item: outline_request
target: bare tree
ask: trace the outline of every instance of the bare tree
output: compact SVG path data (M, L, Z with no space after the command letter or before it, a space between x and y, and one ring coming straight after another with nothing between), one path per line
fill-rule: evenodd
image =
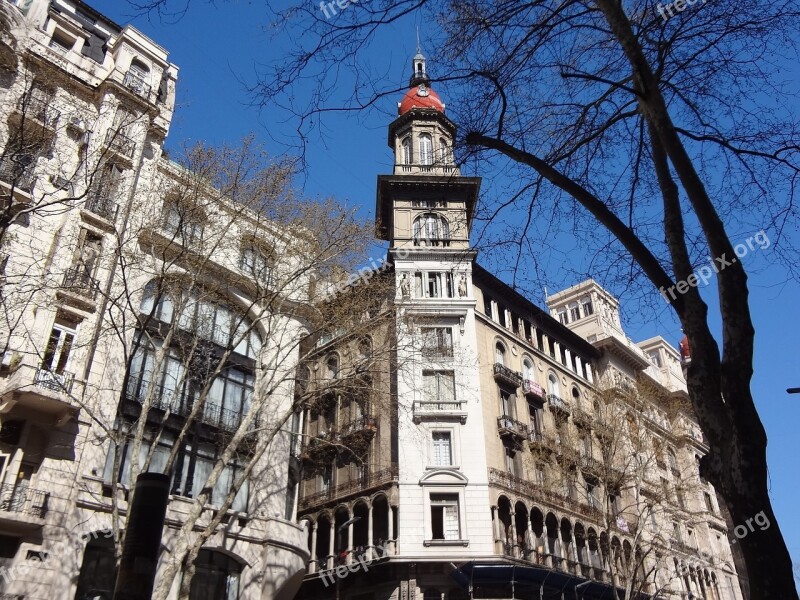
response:
M552 236L557 223L569 224L583 247L593 250L593 268L652 299L651 286L662 291L687 333L692 353L687 382L693 406L711 448L700 469L725 499L735 524L763 511L775 522L767 489L766 436L750 394L754 337L742 251L755 250L753 232L770 233L774 257L785 265L787 276L795 277L796 251L783 232L797 217L793 199L798 168L796 111L786 101L789 89L780 83L774 63L789 59L798 12L792 2L742 4L724 1L680 7L644 0L623 6L614 0L570 1L554 6L545 1L488 3L409 0L389 4L359 3L327 16L303 2L278 16L300 45L290 62L283 57L274 72L266 73L258 91L265 102L301 97L309 100L286 108L301 116L300 131L306 133L326 110L362 110L399 87L357 76L371 65L383 27L419 10L442 31L428 44L437 60L438 84L447 82L451 113L464 131L462 158L475 154L509 169L520 183L505 199L485 205L484 216L490 224L504 215L520 215L517 226L485 229L485 235L502 250L513 249L518 257L502 266L517 282L533 278L531 255L541 247L542 224ZM796 597L789 555L777 525L748 536L741 544L749 578L760 583L752 598ZM696 287L715 274L722 324L721 346L714 337L707 319L708 307ZM356 76L351 98L326 104L327 93L345 73ZM303 95L285 93L287 89L315 85ZM596 222L605 228L607 235L596 235Z
M298 198L292 189L293 167L288 161L271 161L248 141L236 149L191 148L182 164L162 160L157 172L129 205L123 205L122 226L114 230L114 247L96 252L83 240L73 240L80 248L76 265L91 278L92 305L100 316L92 330L57 346L50 340L34 349L52 388L67 397L91 424L77 451L82 467L105 464L103 490L75 482L111 518L118 557L125 537L125 516L133 498L136 475L147 470L171 475L171 493L186 500L172 503L163 539L170 551L162 556L153 597L165 599L181 573L180 594L188 597L200 548L232 518L283 515L292 520L294 487L289 484L289 460L296 431L293 427L295 366L304 359L300 341L323 332L366 330L367 322L344 318L344 310L320 310L321 280L340 272L355 273L372 235L372 228L356 220L352 211L332 200L313 202ZM54 352L61 357L79 353L86 358L80 387L55 367ZM362 314L359 294L345 308L350 315ZM374 300L369 298L362 310L369 310Z

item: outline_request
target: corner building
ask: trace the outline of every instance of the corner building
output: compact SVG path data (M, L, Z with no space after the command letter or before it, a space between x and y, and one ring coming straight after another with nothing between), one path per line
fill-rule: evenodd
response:
M388 143L395 156L394 173L377 177L376 224L379 237L389 242L390 276L395 280L390 332L377 333L369 343L387 348L392 359L375 362L357 395L330 391L354 353L336 333L308 342L315 347L301 377L327 401L305 403L302 444L297 451L302 464L298 514L307 531L310 562L298 599L327 597L351 600L460 600L467 598L611 598L615 590L619 597L739 600L741 596L720 502L711 486L698 476L697 461L708 449L691 414L680 354L661 337L634 344L621 329L618 301L591 279L548 298L548 308L539 308L479 265L468 240L481 180L462 176L451 152L456 128L429 79L424 55L413 57L410 85L389 128ZM361 437L353 444L353 416Z
M180 340L200 337L209 354L216 357L235 340L233 315L255 310L254 291L263 290L264 273L292 269L292 241L212 190L203 210L189 210L165 192L189 178L186 172L161 152L173 114L178 68L168 60L168 52L131 26L119 26L80 0L3 0L0 4L0 229L0 286L2 290L0 370L0 599L31 600L110 600L115 580L115 550L111 528L115 503L124 529L131 470L130 442L120 444L118 488L114 494L114 452L108 434L118 426L129 432L149 401L142 455L155 444L151 470L161 464L190 415L198 384L176 375L187 370ZM295 521L294 497L287 493L289 436L279 433L198 555L190 599L293 598L308 558L303 530ZM226 391L207 402L178 455L164 530L160 567L165 565L214 461L220 456L220 441L235 432L262 390L267 366L278 342L259 326L243 319L253 334L234 347L213 385ZM163 339L172 311L171 299L155 293L159 279L190 283L196 297L202 294L188 257L209 255L207 244L229 240L214 252L208 268L220 284L201 301L189 302L199 313L182 313L161 371L153 368L154 349L169 345ZM241 466L237 459L227 464L193 531L208 526ZM286 385L272 392L271 407L291 407L292 394ZM282 331L297 340L304 334L298 319L287 318ZM202 327L199 310L216 318L212 336ZM296 349L282 363L294 376ZM304 292L298 288L288 300L302 302ZM237 214L234 228L216 230ZM267 248L283 250L277 263ZM178 598L178 576L169 597Z

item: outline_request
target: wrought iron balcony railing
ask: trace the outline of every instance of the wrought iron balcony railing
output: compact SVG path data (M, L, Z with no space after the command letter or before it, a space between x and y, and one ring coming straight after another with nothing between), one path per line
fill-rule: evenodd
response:
M0 180L24 192L30 192L33 188L35 181L34 173L35 157L28 155L10 155L0 158Z
M499 435L504 436L509 435L521 439L526 439L528 436L528 426L525 424L507 415L499 416L497 420Z
M25 118L34 120L51 129L55 127L61 112L51 106L52 98L45 98L33 95L29 95L21 99L17 109L23 114Z
M149 99L151 92L151 85L145 82L144 78L139 73L131 71L128 71L123 78L123 85L138 95L146 99Z
M522 374L507 367L501 363L496 362L493 367L493 373L496 380L506 383L516 388L521 386L523 381Z
M61 287L63 289L90 299L95 301L99 288L98 282L83 266L77 266L69 269L66 273Z
M70 393L74 379L74 374L67 372L57 373L50 370L49 368L41 367L36 372L34 379L34 384L40 387L53 391L63 393Z
M545 394L544 389L537 383L531 380L525 379L523 382L523 393L527 396L537 398L544 398Z
M86 200L85 209L109 221L115 222L118 210L118 205L105 195L97 194L93 194Z
M377 430L378 424L377 419L371 415L363 415L363 416L352 421L340 427L337 435L342 438L362 433L372 434Z
M25 514L39 518L44 518L47 511L47 502L49 495L48 493L30 488L21 481L16 484L9 484L0 486L0 511Z
M558 396L554 394L547 394L547 400L551 410L555 411L559 411L567 415L571 414L569 406L563 399Z
M395 481L398 476L398 469L396 465L370 474L364 477L357 478L329 488L325 490L301 497L299 501L299 507L301 510L314 505L334 500L356 493L363 493L376 487L386 485Z
M193 401L188 395L169 386L155 384L152 396L151 407L186 418L190 416L193 408ZM240 411L224 407L220 405L206 401L196 417L202 423L230 432L236 431L244 417ZM128 399L142 405L146 398L151 384L146 381L132 381L127 394ZM250 430L257 428L260 420L256 417L251 424Z
M105 145L111 150L126 158L131 159L133 156L135 148L135 142L129 137L118 130L111 129L106 133Z

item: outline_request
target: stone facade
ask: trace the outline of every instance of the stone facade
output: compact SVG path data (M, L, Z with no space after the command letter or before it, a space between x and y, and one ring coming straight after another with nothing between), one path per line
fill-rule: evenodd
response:
M292 240L231 202L210 192L201 223L193 223L168 194L192 177L164 156L161 149L172 118L178 68L168 61L168 52L130 26L120 27L78 0L0 2L0 145L0 199L3 203L2 242L2 363L0 367L0 588L3 598L109 598L113 580L113 505L125 516L130 481L120 474L121 488L113 499L114 457L108 434L121 422L132 428L145 402L153 401L147 427L162 419L165 430L179 430L190 414L167 397L167 379L145 400L157 377L141 364L126 377L126 358L136 354L138 314L153 306L152 285L161 276L198 285L204 278L226 297L201 305L224 321L224 315L257 313L251 300L261 284L252 271L262 258L255 249L268 246L284 259L269 265L273 273L294 270ZM249 484L203 547L201 574L219 597L290 599L294 595L308 559L304 530L295 522L294 489L288 486L291 435L281 432L256 464ZM241 392L238 405L206 403L191 451L182 451L169 502L161 562L164 566L194 503L207 451L215 453L213 439L227 439L247 415L242 406L263 393L268 365L280 363L287 382L270 390L270 406L258 416L264 426L292 407L291 387L299 350L278 348L268 328L251 324L254 337L234 350L237 373L245 382L226 383L232 394ZM281 316L271 325L281 329L281 344L307 334L298 317ZM309 282L300 277L294 289L283 288L287 300L303 301ZM216 515L217 491L197 521L197 532Z
M299 516L308 531L311 562L298 598L425 600L532 597L608 597L614 587L634 597L741 599L725 523L713 488L699 478L696 461L707 449L691 414L678 352L661 337L634 344L621 329L618 301L591 280L549 297L547 310L538 307L477 264L468 237L481 180L461 176L451 154L455 125L445 116L443 103L430 88L424 56L415 56L409 91L398 106L399 117L389 126L389 145L396 157L393 175L378 177L376 224L379 238L387 241L395 291L391 313L396 335L372 341L393 357L375 375L387 384L369 391L363 410L374 414L379 433L357 453L333 445L347 395L329 394L329 422L323 433L306 423L307 442L320 454L304 454ZM320 365L343 343L332 336L320 348Z

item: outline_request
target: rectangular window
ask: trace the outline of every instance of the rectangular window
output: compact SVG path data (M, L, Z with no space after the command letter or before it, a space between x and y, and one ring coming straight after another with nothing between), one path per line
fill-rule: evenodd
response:
M507 327L507 320L506 309L502 306L498 305L498 321L502 327Z
M679 524L675 521L673 521L672 524L672 538L677 541L682 541L681 533Z
M69 363L69 358L76 334L75 330L68 329L59 325L55 325L52 329L42 363L42 369L46 370L59 375L63 374Z
M545 486L545 471L543 463L536 463L534 469L535 483L540 486Z
M431 506L431 515L432 539L437 540L456 540L460 539L458 496L457 494L431 494L430 498Z
M433 464L436 466L452 466L452 455L451 432L439 431L432 434L433 446Z
M507 416L513 418L513 402L511 394L503 389L499 389L499 395L501 416Z
M586 298L581 301L584 316L588 316L593 314L593 305L591 299Z
M423 374L423 399L425 402L438 403L450 403L455 402L455 394L454 373L451 371L425 371Z
M542 407L532 403L527 404L529 408L530 426L530 430L536 433L541 434L543 430L543 411Z
M427 273L426 284L426 297L433 298L440 297L440 286L438 273Z
M579 308L577 304L570 306L570 317L571 321L577 321L581 319Z
M703 492L704 501L705 501L706 510L709 512L714 513L714 509L711 496L708 492Z
M240 268L246 274L263 283L269 280L271 272L271 261L267 252L250 244L242 246L240 260Z
M448 327L421 327L422 345L422 355L428 357L449 357L453 356L453 343L452 328Z
M484 294L483 296L484 302L484 312L487 317L492 318L492 299L488 295Z
M566 325L568 322L568 317L566 309L562 309L557 312L558 319L561 323Z

